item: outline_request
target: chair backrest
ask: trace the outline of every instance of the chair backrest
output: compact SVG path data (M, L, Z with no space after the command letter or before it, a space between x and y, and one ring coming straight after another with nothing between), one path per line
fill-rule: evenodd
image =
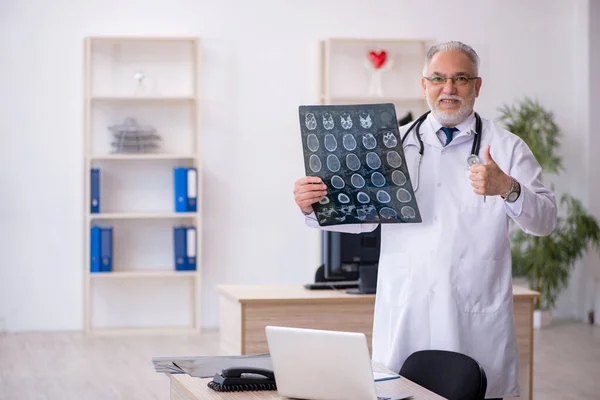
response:
M399 374L437 394L450 400L484 400L487 388L487 380L486 375L481 365L471 357L460 353L440 350L426 350L413 353L406 360L402 366Z

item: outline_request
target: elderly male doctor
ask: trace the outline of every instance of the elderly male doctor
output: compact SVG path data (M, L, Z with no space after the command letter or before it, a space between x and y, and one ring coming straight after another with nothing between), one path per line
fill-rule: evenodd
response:
M542 237L551 233L556 224L557 210L554 194L540 182L541 168L528 147L520 138L487 119L482 118L480 164L469 167L468 161L476 131L476 120L473 107L482 85L478 72L479 58L472 48L460 42L450 42L435 45L428 51L421 83L431 112L418 130L425 147L420 168L417 159L419 147L414 128L404 143L406 160L422 219L421 224L382 224L381 245L372 343L373 359L397 372L407 357L415 351L426 349L450 350L469 355L482 364L488 378L487 399L518 396L517 344L514 325L510 251L508 231L510 217L523 231ZM327 188L318 177L303 177L296 181L294 187L295 201L305 215L308 226L319 227L311 205L324 197ZM375 230L377 224L354 224L322 228L344 232L359 233ZM405 126L401 128L402 136L409 128Z

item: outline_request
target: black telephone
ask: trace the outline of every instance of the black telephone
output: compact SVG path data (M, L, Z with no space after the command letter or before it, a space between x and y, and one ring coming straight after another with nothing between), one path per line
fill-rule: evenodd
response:
M208 382L208 387L216 391L222 392L237 391L276 390L276 386L274 372L268 369L258 368L235 367L233 368L223 369L221 373L216 374L212 381Z

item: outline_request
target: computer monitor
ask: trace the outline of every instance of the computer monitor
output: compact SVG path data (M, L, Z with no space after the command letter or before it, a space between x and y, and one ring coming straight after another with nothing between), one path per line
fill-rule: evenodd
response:
M413 121L413 119L412 112L408 111L406 115L403 117L399 118L398 123L400 127L401 127Z
M379 263L380 247L380 236L381 228L379 225L374 231L357 234L345 233L326 231L322 231L322 261L325 281L334 281L338 280L347 281L357 281L359 278L359 266L375 266Z

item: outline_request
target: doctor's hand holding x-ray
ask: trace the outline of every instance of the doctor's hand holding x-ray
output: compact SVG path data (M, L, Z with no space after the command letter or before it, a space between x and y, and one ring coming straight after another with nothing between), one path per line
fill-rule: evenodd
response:
M541 167L525 142L493 121L481 117L473 108L482 86L482 79L479 75L479 57L471 47L458 41L434 45L426 55L421 83L430 111L400 130L406 163L423 222L414 224L393 223L381 225L381 243L372 342L373 360L397 372L407 357L415 351L427 349L447 350L469 355L481 364L487 376L487 399L519 396L517 346L514 326L510 244L508 228L510 219L523 231L536 236L549 235L555 227L557 212L555 196L540 180ZM294 197L307 225L315 228L354 233L374 231L378 224L370 223L320 227L311 206L327 194L327 186L317 177L302 177L294 183Z
M309 176L298 179L294 186L294 196L297 204L304 214L311 214L313 211L312 203L313 204L321 200L327 193L327 186L322 181L320 177Z

